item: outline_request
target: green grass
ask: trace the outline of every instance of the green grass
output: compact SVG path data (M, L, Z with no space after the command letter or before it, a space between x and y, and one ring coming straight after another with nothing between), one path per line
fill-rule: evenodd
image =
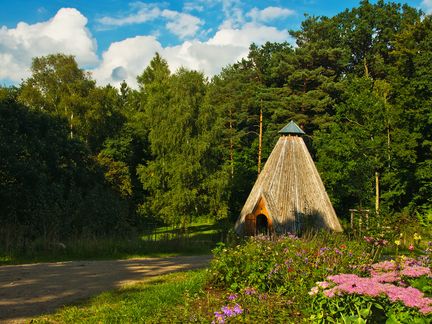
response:
M170 313L173 317L172 309L179 309L189 301L191 296L195 296L199 294L202 289L205 279L205 270L193 271L181 272L157 277L142 283L127 286L118 290L103 293L77 305L67 306L50 315L42 316L33 320L32 323L162 323L160 322L172 323L173 319L168 319L165 314Z
M36 241L30 244L25 251L14 251L7 253L0 253L0 265L17 264L41 262L50 262L76 260L95 260L122 259L146 257L161 257L183 255L189 255L210 254L211 251L222 238L220 227L216 223L200 221L188 227L186 233L182 233L177 229L169 227L163 227L155 228L150 235L148 233L126 239L107 238L93 239L79 239L62 242L63 246L60 244L54 244L42 241Z

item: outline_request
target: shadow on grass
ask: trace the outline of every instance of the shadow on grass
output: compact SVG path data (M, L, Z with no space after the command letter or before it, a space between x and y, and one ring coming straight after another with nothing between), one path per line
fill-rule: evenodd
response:
M216 225L200 225L191 227L191 231L184 235L168 235L156 237L141 236L128 239L124 238L120 239L112 238L90 239L78 239L65 242L61 244L54 244L41 241L37 241L30 245L26 251L14 251L7 253L0 253L0 265L6 265L28 263L79 260L101 260L124 259L148 257L159 257L187 255L200 255L211 254L211 251L219 241L223 240L223 233L219 231Z

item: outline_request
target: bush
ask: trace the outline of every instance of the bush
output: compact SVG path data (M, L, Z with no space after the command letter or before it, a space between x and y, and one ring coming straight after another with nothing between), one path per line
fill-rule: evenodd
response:
M243 292L247 289L254 289L260 292L267 292L289 298L292 308L300 308L304 313L308 311L303 306L310 304L311 298L307 293L316 282L324 277L342 272L349 271L357 273L362 273L364 269L363 265L370 263L370 256L367 252L367 246L364 242L350 241L342 234L323 232L301 239L292 235L283 236L270 239L264 236L260 236L247 239L245 243L228 249L224 244L220 244L214 251L215 256L211 263L209 271L210 284L216 287L226 288L233 292Z
M426 266L423 262L412 259L403 258L397 261L385 261L374 264L369 268L369 277L362 277L352 274L340 274L333 276L327 276L326 281L320 282L310 290L310 295L315 295L313 306L314 313L310 319L315 323L336 322L351 322L362 323L368 321L375 323L381 323L387 321L387 323L429 323L432 319L432 298L427 297L431 294L432 281L430 268Z

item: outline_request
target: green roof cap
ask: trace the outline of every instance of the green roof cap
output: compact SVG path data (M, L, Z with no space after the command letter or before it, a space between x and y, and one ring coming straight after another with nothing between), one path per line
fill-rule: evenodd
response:
M290 121L286 126L282 128L279 132L281 134L287 135L288 134L301 135L305 135L305 133L294 121Z

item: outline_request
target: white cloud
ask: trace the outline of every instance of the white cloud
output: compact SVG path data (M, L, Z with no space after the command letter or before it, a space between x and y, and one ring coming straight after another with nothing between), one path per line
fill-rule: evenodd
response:
M222 4L222 10L225 17L225 21L221 24L220 29L231 28L238 28L245 23L244 14L243 12L241 0L221 0Z
M279 30L274 27L260 25L250 24L245 24L242 28L238 29L222 29L217 32L208 42L209 44L226 45L235 44L242 47L248 48L251 43L263 44L267 41L274 42L278 42L287 41L289 38L289 33L285 30Z
M427 14L432 14L432 0L423 0L421 4Z
M212 76L219 73L222 68L247 56L249 51L249 47L252 42L262 44L267 41L280 42L289 40L289 32L279 30L273 27L247 24L241 28L235 29L224 29L217 31L213 37L205 42L194 40L185 42L176 46L163 47L153 36L141 36L124 40L113 44L103 55L102 64L93 71L93 75L99 84L105 84L110 83L117 86L123 79L132 87L137 87L136 76L145 69L156 52L166 59L172 72L181 67L202 71L206 76Z
M170 31L175 35L182 39L190 36L194 36L197 32L203 23L201 20L196 17L189 14L181 13L176 11L168 10L163 10L162 15L170 21L166 24L166 28Z
M259 10L259 9L255 7L251 11L247 13L247 16L251 17L253 21L266 22L276 19L280 18L284 18L295 14L295 11L290 9L278 7L268 7L262 10Z
M137 24L146 22L151 21L157 18L162 14L162 10L153 4L135 3L131 6L136 9L138 12L125 17L120 17L118 18L106 16L98 19L97 21L101 24L107 26L121 26L133 24Z
M200 19L187 13L182 13L177 11L159 8L157 4L148 4L140 2L136 2L131 5L133 9L137 10L137 12L128 16L116 18L117 17L108 17L108 16L100 18L97 21L104 26L111 26L117 27L127 25L144 23L158 19L163 18L167 20L166 27L171 33L177 36L181 39L194 36L197 32L203 23Z
M191 2L185 2L183 6L183 10L188 12L195 11L200 12L204 11L204 5L199 3Z
M23 22L18 23L16 28L8 28L4 26L0 28L0 79L7 79L17 82L30 75L30 69L31 61L33 57L46 55L54 53L62 53L76 56L77 62L82 66L97 64L98 60L96 53L96 42L91 36L86 27L87 19L80 12L75 9L69 8L64 8L59 10L53 18L47 21L31 25Z
M198 70L210 77L220 72L222 68L247 56L250 43L262 44L267 41L274 42L280 42L290 40L290 36L286 30L280 30L274 27L262 25L258 22L242 23L237 19L238 27L231 26L220 26L213 36L208 39L209 30L200 30L201 21L193 16L185 13L164 9L158 14L168 22L166 27L181 38L199 34L201 39L207 39L207 41L189 40L175 46L162 46L155 35L143 35L125 39L111 44L99 60L96 54L96 43L86 28L87 20L77 9L60 9L55 16L48 21L32 25L20 22L15 29L0 27L0 80L11 80L16 83L30 75L31 58L58 52L75 55L81 67L92 66L91 71L99 85L109 84L117 85L123 80L133 87L137 87L136 76L146 68L157 51L167 60L172 72L181 67ZM239 9L236 1L223 0L227 11ZM134 8L141 11L145 6L141 3L135 3ZM114 20L110 23L120 24L126 21ZM150 11L156 8L146 6ZM144 19L143 14L140 19ZM133 19L138 20L138 16Z
M106 84L110 83L116 85L123 80L132 86L136 87L136 76L144 70L156 52L162 52L162 45L156 40L154 36L138 36L133 38L129 38L119 42L112 43L108 49L108 50L103 53L102 62L99 66L92 71L94 77L99 84Z

